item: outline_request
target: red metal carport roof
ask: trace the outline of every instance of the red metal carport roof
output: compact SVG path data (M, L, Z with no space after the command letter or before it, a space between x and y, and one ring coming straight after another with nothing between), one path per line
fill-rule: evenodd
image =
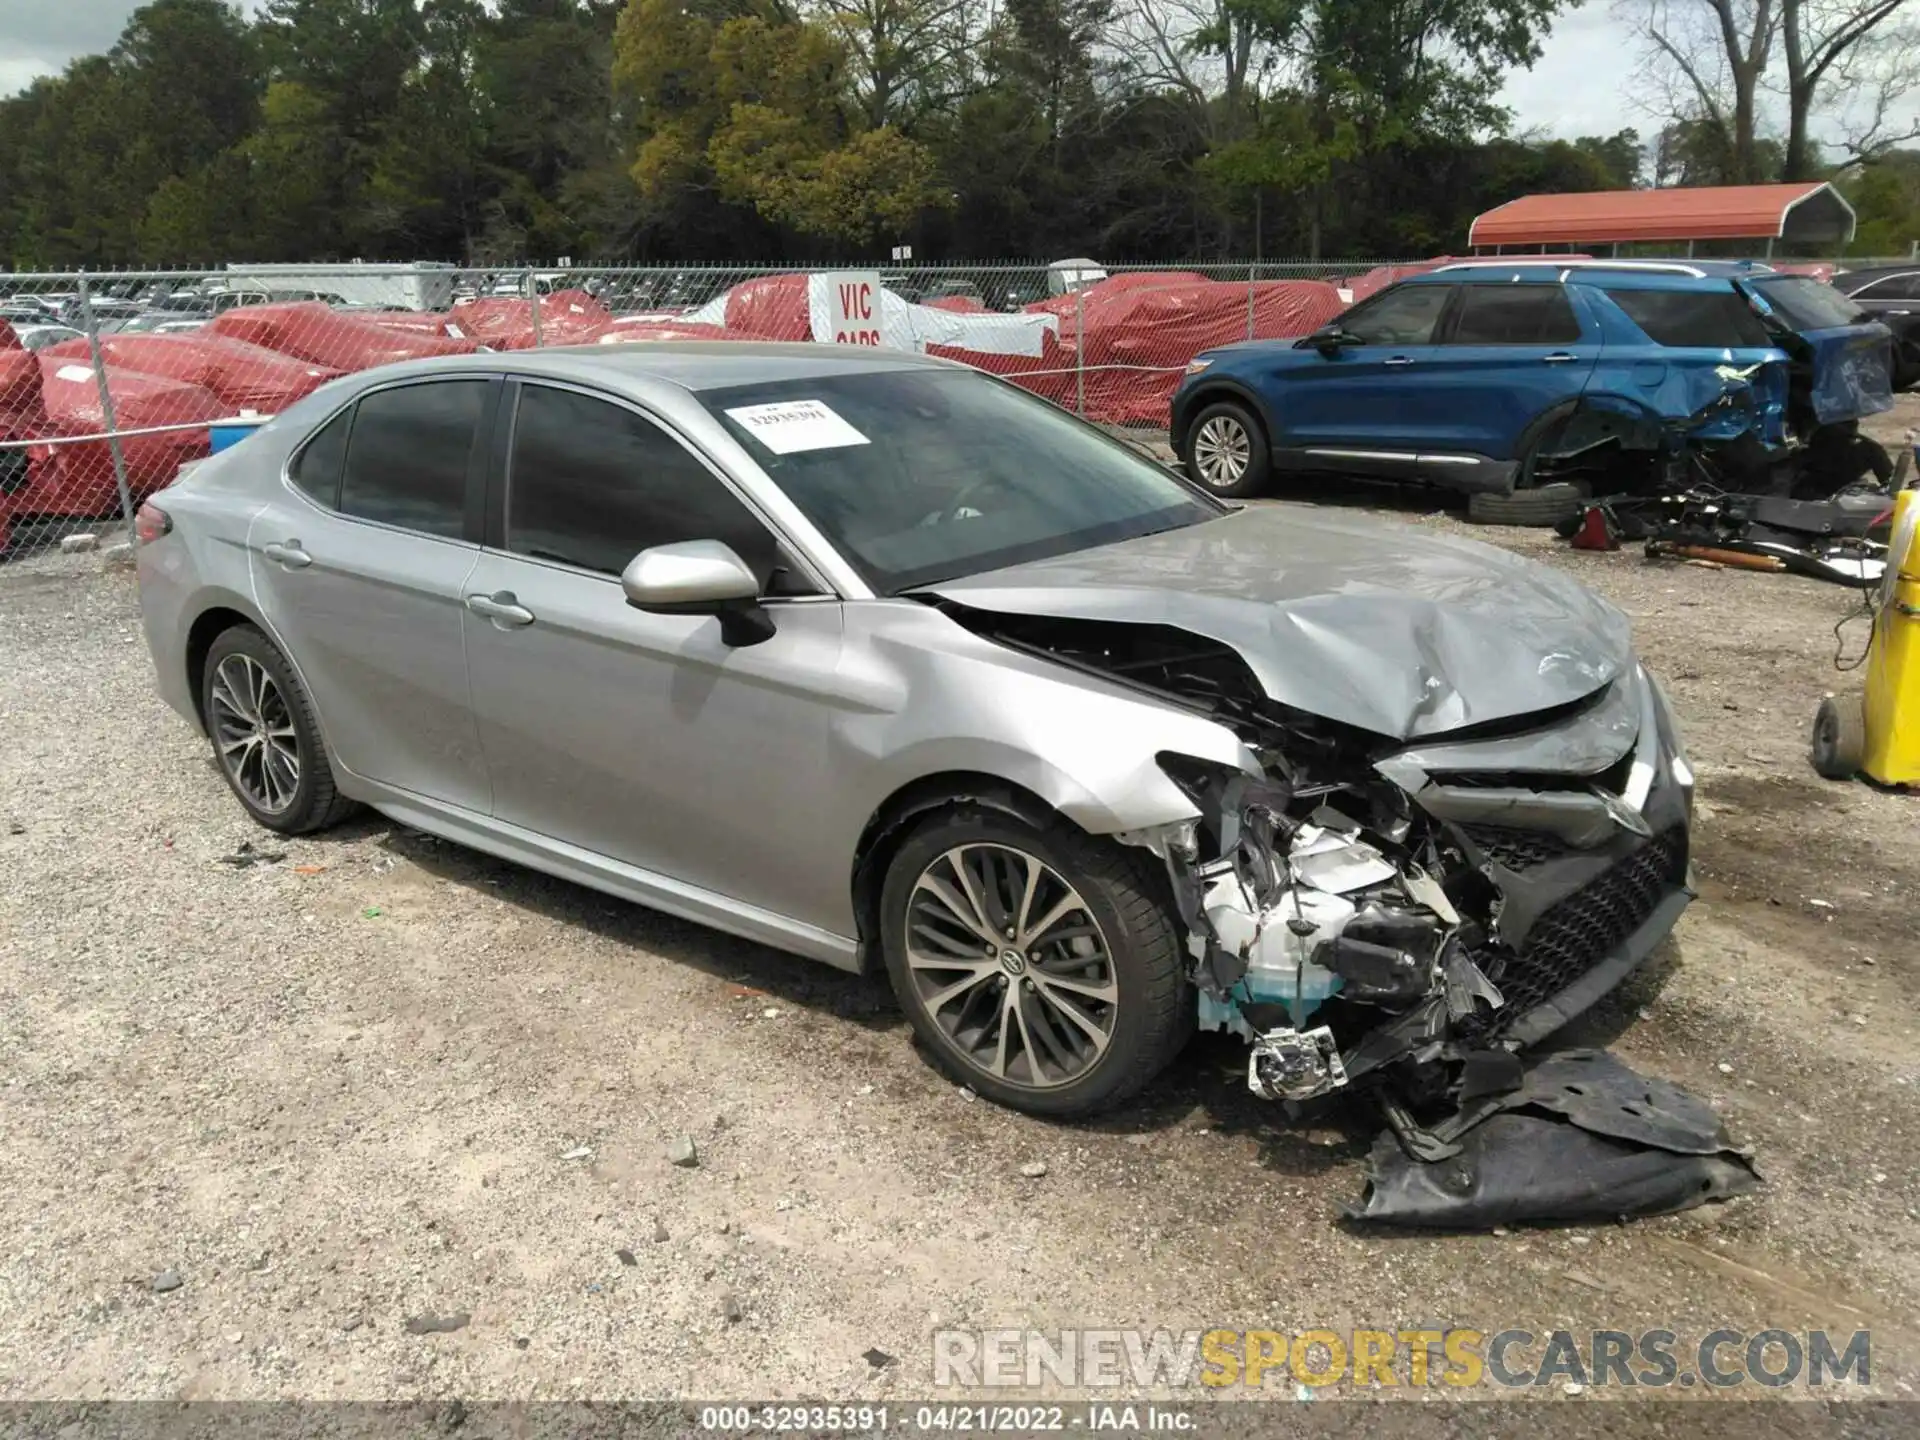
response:
M1820 181L1794 184L1660 189L1531 195L1511 201L1478 216L1469 230L1472 247L1602 242L1679 241L1731 238L1766 238L1818 241L1850 239L1854 228L1854 212L1831 186Z

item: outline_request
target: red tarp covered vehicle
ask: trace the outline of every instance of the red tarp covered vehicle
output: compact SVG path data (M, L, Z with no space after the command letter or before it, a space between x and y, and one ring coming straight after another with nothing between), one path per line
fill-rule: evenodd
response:
M37 357L22 346L10 324L0 320L0 443L25 440L39 434L45 425L40 368ZM11 517L16 510L15 499L28 488L32 474L30 453L24 448L0 448L0 554L7 550Z
M657 341L718 341L745 340L753 337L729 331L725 327L694 322L634 322L616 321L599 336L598 344L618 344Z
M466 337L495 350L517 350L535 347L536 341L532 303L519 297L484 297L459 306L446 319ZM611 312L585 291L567 289L539 298L540 325L537 344L544 346L592 343L607 329L613 318Z
M366 311L356 310L348 313L350 318L408 332L458 339L468 338L465 332L458 324L456 314L434 312L399 310Z
M1169 400L1189 360L1204 350L1251 339L1291 339L1306 335L1346 308L1333 284L1317 281L1217 282L1180 272L1157 274L1131 273L1110 278L1076 294L1056 297L1027 308L1060 315L1062 359L1019 367L998 364L983 366L1014 379L1057 403L1075 409L1083 393L1086 418L1112 424L1163 424ZM943 349L937 352L976 364L972 355ZM1064 367L1066 374L1045 373Z
M227 336L203 332L176 335L148 334L101 336L101 349L108 366L200 386L212 392L232 413L249 408L273 415L340 375L340 371L301 360ZM88 342L76 339L48 349L44 354L67 362L90 363Z
M0 320L0 440L24 438L42 423L45 417L41 396L40 368L34 355L21 345L11 325Z
M813 338L809 298L810 277L800 272L755 278L732 287L723 297L692 313L707 322L717 308L722 310L725 329L745 338L788 341L807 341Z
M336 312L320 301L238 307L223 313L205 330L248 342L342 372L351 372L411 359L475 353L478 347L470 340L402 331Z
M137 501L172 482L182 463L208 455L210 447L206 423L228 416L229 408L204 388L112 366L107 372L131 495ZM23 515L106 516L119 514L118 492L111 452L104 440L68 444L41 444L30 447L26 483L7 494L0 510L0 527ZM43 439L104 433L105 419L94 369L88 364L44 354L37 357L46 417L38 435ZM158 429L160 433L127 433Z

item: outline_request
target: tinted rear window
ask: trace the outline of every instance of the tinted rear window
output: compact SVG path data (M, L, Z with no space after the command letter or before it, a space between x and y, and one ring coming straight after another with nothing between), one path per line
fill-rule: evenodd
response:
M1534 284L1484 284L1462 286L1461 304L1448 341L1456 345L1532 344L1537 343L1568 344L1580 340L1580 327L1567 297L1559 286Z
M1671 347L1728 348L1769 347L1773 342L1766 328L1744 297L1730 288L1702 291L1672 290L1637 290L1608 288L1607 295L1655 343Z
M469 462L490 383L481 379L414 384L368 394L357 403L338 504L344 513L432 535L458 539L463 534Z
M1865 318L1864 313L1831 285L1805 276L1776 276L1752 280L1753 288L1768 301L1790 325L1797 329L1822 329L1858 324Z
M349 406L306 442L289 467L291 478L300 489L316 501L330 508L338 508L341 479L352 413Z

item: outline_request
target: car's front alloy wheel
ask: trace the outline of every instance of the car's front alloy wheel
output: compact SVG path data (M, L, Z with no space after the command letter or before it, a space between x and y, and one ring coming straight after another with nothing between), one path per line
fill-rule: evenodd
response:
M1131 1095L1170 1059L1193 1027L1193 1006L1175 933L1146 857L1058 822L1040 828L1005 813L965 808L927 822L904 842L888 869L881 904L885 956L895 991L924 1045L951 1076L1003 1104L1052 1116L1089 1113Z
M1207 490L1225 497L1244 497L1259 493L1267 483L1270 460L1266 437L1248 410L1233 401L1220 401L1206 407L1194 417L1186 438L1186 467L1189 477Z
M1095 1064L1111 1043L1119 999L1110 947L1085 901L1058 873L1027 851L995 843L958 846L937 857L916 880L906 916L905 954L919 1004L970 1062L1003 1081L1045 1089L1071 1083Z

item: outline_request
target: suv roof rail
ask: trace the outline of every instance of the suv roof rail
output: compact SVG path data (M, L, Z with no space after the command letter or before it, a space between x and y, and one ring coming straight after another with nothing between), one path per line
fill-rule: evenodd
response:
M1568 258L1548 255L1481 257L1452 262L1427 273L1437 274L1457 270L1496 267L1538 267L1558 269L1563 277L1574 270L1618 270L1681 275L1696 278L1706 278L1715 274L1726 274L1728 270L1742 270L1762 274L1774 273L1773 267L1766 262L1753 260L1692 262L1687 260L1655 259Z

